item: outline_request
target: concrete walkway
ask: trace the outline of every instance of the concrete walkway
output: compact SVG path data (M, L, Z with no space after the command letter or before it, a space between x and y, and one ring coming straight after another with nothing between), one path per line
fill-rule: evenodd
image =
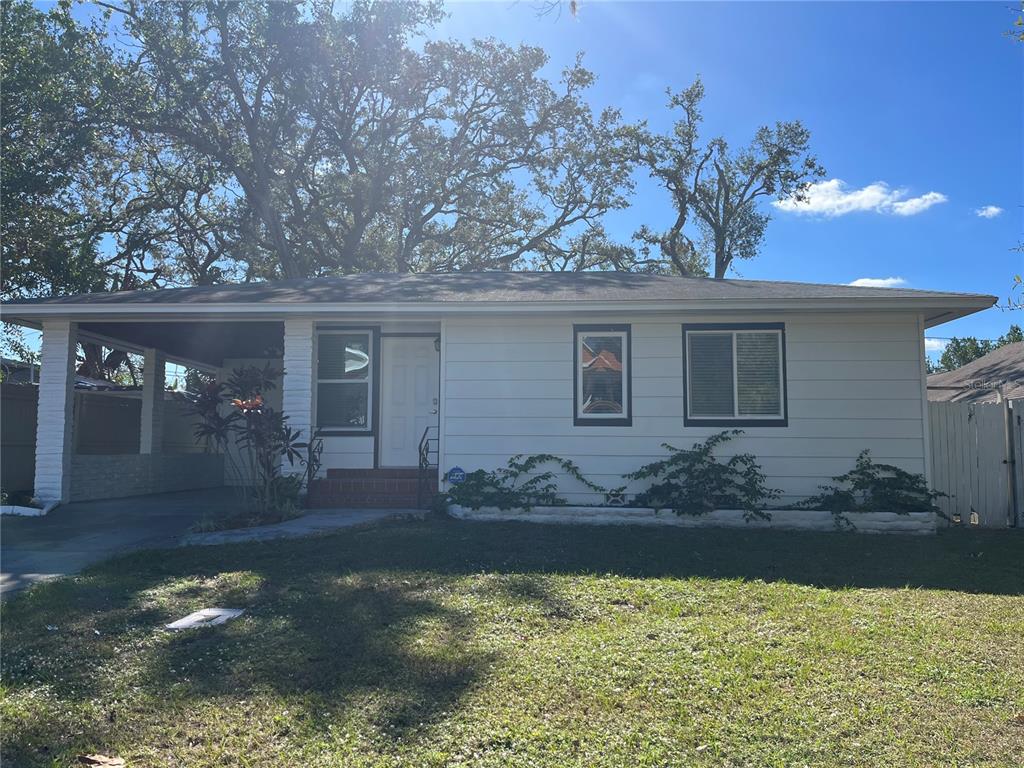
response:
M414 510L323 510L280 524L258 528L197 534L188 532L202 518L229 513L239 505L238 496L229 488L214 489L70 504L59 507L44 517L0 517L0 594L6 595L41 580L73 574L99 561L134 550L304 536L421 512Z

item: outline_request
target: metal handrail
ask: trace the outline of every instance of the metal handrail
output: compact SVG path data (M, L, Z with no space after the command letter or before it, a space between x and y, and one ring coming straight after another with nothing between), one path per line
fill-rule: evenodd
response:
M419 473L417 487L417 507L422 509L424 497L425 488L429 480L431 470L436 470L438 466L437 462L431 463L430 458L431 453L438 454L439 437L430 438L431 429L438 430L438 425L428 425L424 431L418 446L419 462ZM431 447L432 442L434 446L432 451Z

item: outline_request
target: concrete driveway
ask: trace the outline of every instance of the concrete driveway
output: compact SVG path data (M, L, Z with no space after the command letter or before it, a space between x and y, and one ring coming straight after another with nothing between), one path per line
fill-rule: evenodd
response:
M74 573L94 563L120 553L145 548L175 546L195 522L208 515L238 504L237 497L230 488L210 489L100 501L74 503L59 507L44 517L0 517L0 593L6 594L43 579Z

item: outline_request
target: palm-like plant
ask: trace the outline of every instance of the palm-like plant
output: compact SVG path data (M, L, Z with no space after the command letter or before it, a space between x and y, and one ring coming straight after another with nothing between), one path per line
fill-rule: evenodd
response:
M306 442L301 440L301 431L290 428L286 415L265 403L264 394L276 388L281 372L267 364L262 367L250 366L234 369L226 381L210 383L193 401L192 412L198 417L194 436L209 451L223 454L235 485L241 489L249 505L263 523L273 516L280 517L296 511L301 493L318 469L322 443L315 431ZM291 467L301 467L301 472L284 474L284 461Z

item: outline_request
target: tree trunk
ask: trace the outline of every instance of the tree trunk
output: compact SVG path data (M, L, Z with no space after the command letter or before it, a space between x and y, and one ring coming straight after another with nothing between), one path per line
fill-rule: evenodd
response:
M726 249L726 241L725 236L715 232L715 262L714 279L724 279L731 262L731 258Z

